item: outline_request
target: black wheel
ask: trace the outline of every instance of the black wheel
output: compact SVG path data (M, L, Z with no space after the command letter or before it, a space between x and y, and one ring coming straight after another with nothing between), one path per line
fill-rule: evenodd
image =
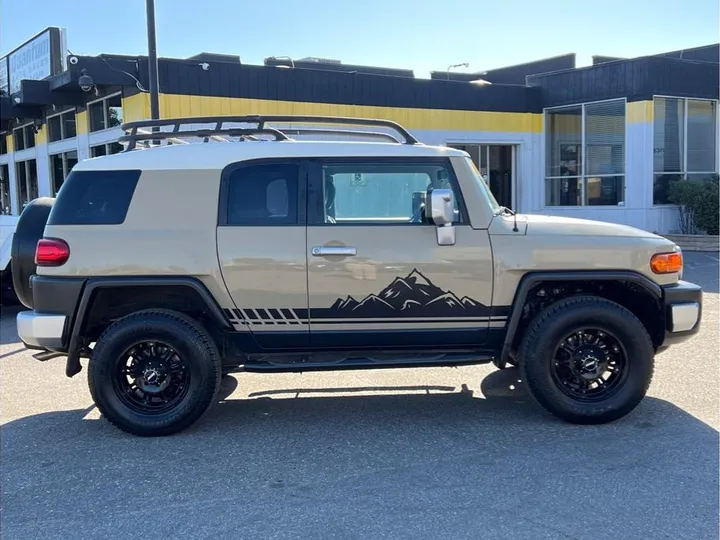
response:
M626 308L603 298L584 296L565 299L545 309L537 315L528 328L521 348L520 365L524 380L531 394L542 407L563 420L581 424L600 424L615 420L631 412L644 397L651 382L654 365L654 348L644 325Z
M188 427L202 416L214 400L219 388L221 373L220 357L215 344L205 329L192 319L180 313L162 310L146 310L129 315L108 327L99 338L93 351L88 370L88 379L91 395L100 412L110 423L129 433L142 436L156 436L173 434Z

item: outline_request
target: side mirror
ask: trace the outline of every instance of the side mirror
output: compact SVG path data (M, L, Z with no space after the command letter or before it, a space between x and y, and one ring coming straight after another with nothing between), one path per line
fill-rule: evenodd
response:
M452 190L446 189L433 189L430 193L429 217L435 225L442 226L451 225L454 220L454 203Z
M438 245L455 245L455 228L453 224L455 216L454 205L454 199L452 191L448 189L433 189L429 194L430 204L427 206L429 215L427 217L436 225L437 241Z

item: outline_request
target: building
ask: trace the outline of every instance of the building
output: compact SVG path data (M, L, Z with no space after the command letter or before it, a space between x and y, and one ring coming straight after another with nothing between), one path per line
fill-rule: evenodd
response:
M412 71L343 64L333 59L270 57L261 65L246 65L236 56L202 53L187 59L159 59L160 108L162 117L259 114L335 115L386 118L401 123L423 142L463 148L470 153L501 204L525 213L545 213L611 221L662 233L678 231L678 212L668 198L669 185L681 178L718 178L718 131L719 45L627 59L595 56L592 66L576 68L574 53L476 74L433 72L430 79L416 78ZM63 30L48 28L0 60L0 197L3 258L9 257L8 236L25 203L38 196L53 196L77 161L122 150L117 141L121 122L149 117L147 57L112 55L66 57Z

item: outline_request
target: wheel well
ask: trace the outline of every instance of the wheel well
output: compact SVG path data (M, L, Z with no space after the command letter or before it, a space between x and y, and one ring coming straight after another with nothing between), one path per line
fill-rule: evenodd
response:
M553 303L572 296L585 295L592 295L604 298L617 303L628 309L640 320L647 330L655 347L659 346L663 342L665 330L665 317L660 300L645 288L629 281L603 280L589 280L587 281L542 281L536 284L530 289L523 305L521 317L513 339L512 350L516 351L528 326L537 313Z
M220 347L223 331L222 325L212 313L206 299L193 287L181 285L155 285L151 286L129 285L125 286L102 287L92 291L85 314L84 322L81 334L86 343L94 342L109 325L127 315L145 309L159 308L176 311L187 315L200 322L211 334Z

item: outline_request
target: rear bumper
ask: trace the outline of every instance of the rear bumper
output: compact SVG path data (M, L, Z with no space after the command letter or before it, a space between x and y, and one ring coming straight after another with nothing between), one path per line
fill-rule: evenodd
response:
M23 343L29 348L57 351L63 349L63 338L66 333L66 329L68 317L64 315L38 313L34 311L23 311L18 313L16 318L18 335Z
M70 332L73 323L85 280L77 278L58 278L34 275L30 280L34 309L30 311L21 311L16 317L18 334L23 343L29 348L65 353L68 349Z
M687 340L699 331L702 317L702 290L700 286L686 281L679 281L677 284L663 287L663 296L666 326L665 333L665 339L662 345L663 349L667 347Z

